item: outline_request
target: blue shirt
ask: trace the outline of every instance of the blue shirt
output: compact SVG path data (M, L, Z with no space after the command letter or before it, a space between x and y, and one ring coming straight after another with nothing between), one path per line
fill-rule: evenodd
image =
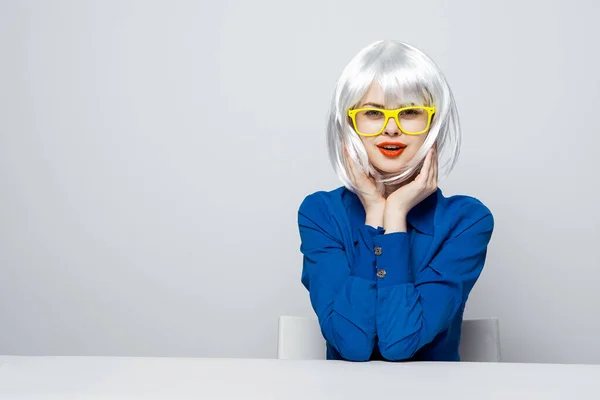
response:
M365 224L365 211L357 195L343 187L329 192L320 191L307 196L299 207L298 220L303 258L302 282L309 292L311 304L318 318L322 333L327 343L327 358L360 361L374 360L457 361L463 313L468 296L483 268L488 244L492 234L494 222L491 211L476 198L465 196L444 197L440 188L412 209L407 216L407 232L386 233L382 227L374 228Z

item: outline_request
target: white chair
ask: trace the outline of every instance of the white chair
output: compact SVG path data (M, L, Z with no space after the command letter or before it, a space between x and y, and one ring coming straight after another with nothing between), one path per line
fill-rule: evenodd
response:
M481 362L501 362L500 351L499 318L481 318L479 319L464 319L462 323L461 340L459 347L459 353L462 361Z
M278 334L278 359L292 359L297 360L326 359L326 345L316 318L311 318L291 316L280 316ZM467 319L463 320L461 339L459 350L461 361L500 362L499 322L497 318L483 318L481 319Z

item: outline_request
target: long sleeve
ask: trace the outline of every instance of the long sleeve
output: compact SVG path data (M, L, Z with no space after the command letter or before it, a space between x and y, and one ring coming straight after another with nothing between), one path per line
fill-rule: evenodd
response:
M382 232L382 228L376 229L366 225L360 228L358 243L354 245L353 257L349 257L339 233L339 227L322 199L313 195L306 198L299 209L298 220L303 258L302 282L309 292L311 304L317 315L323 335L327 342L337 350L344 359L352 361L365 361L369 359L373 350L376 336L375 313L377 293L375 279L375 257L373 253L373 236Z
M409 235L403 232L375 236L374 245L381 247L382 251L377 261L377 268L385 269L385 276L377 281L378 295L376 309L377 332L379 348L383 357L389 360L403 360L412 357L420 348L429 343L441 332L449 327L482 271L490 238L493 230L493 216L489 212L461 232L445 241L429 264L414 276L409 265L410 255L410 246Z

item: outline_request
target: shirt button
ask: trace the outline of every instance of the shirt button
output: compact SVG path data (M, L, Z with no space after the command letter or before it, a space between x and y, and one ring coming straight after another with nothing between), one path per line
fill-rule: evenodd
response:
M384 278L386 275L386 271L383 269L379 269L377 272L377 276L380 278Z
M382 248L380 246L376 246L374 249L374 253L376 256L380 256L382 253Z

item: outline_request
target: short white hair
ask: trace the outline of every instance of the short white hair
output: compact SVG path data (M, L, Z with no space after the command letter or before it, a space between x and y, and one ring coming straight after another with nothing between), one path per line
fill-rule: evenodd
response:
M350 172L344 160L344 147L358 168L376 178L379 190L383 191L385 183L400 183L410 178L416 174L431 147L437 142L439 157L439 178L449 175L458 158L460 146L460 127L458 115L453 95L447 81L438 67L424 52L406 43L393 40L381 40L366 46L351 60L341 73L331 102L327 125L327 145L330 159L334 170L345 186L353 192L358 191L350 178ZM391 104L413 104L437 107L429 131L423 145L403 170L393 176L382 177L369 162L363 143L353 127L347 113L349 109L355 108L374 81L382 87L385 97L386 107Z

